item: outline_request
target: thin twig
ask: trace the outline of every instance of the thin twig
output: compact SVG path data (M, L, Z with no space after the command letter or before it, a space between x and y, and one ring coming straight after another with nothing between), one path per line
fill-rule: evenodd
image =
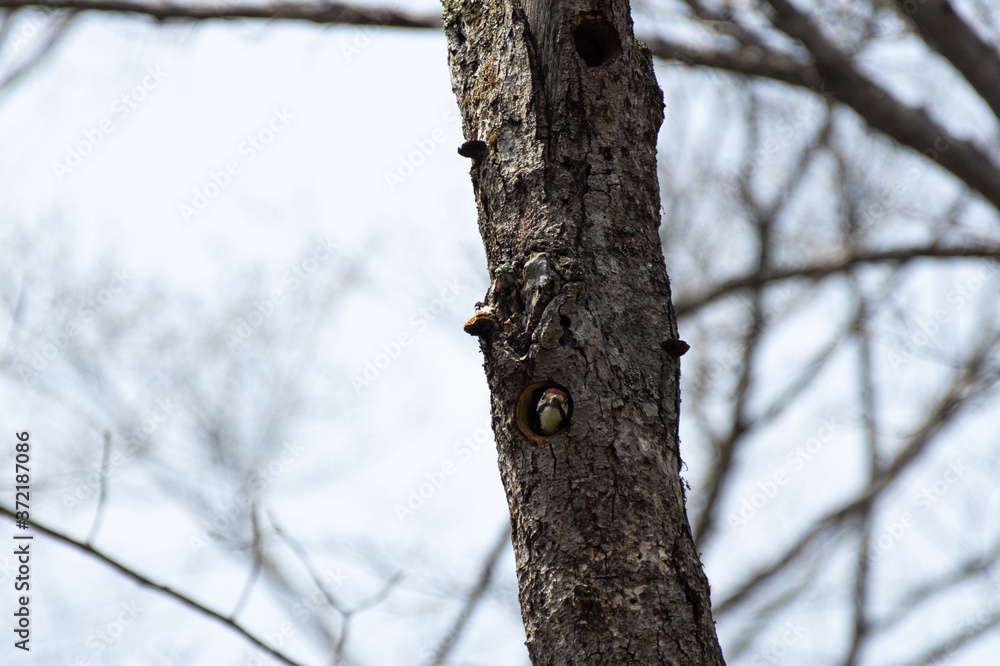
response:
M252 553L252 567L240 596L238 600L230 614L233 619L237 618L243 610L248 602L262 568L262 555L261 550L263 546L263 541L260 534L257 513L257 507L255 505L251 507L251 515L253 538Z
M320 579L319 574L303 546L281 527L273 514L269 514L269 518L277 534L290 548L308 572L314 583L323 595L331 607L341 614L342 618L341 633L334 648L334 652L331 661L334 665L343 662L351 619L357 613L372 608L386 599L392 590L403 577L402 572L397 572L390 578L379 592L351 608L340 602Z
M921 258L966 258L995 259L1000 256L1000 246L992 245L958 246L942 247L935 244L926 246L880 250L859 250L840 258L829 260L819 260L813 263L793 267L772 269L764 273L757 272L728 280L697 296L678 298L674 305L678 316L684 316L733 292L773 282L794 279L817 280L833 274L841 273L860 264L876 264L880 263L903 264Z
M441 19L439 15L423 16L413 16L388 8L357 6L341 3L328 3L314 4L287 2L277 2L269 4L239 4L235 3L191 5L148 3L129 0L56 0L52 2L15 0L0 0L0 8L17 9L27 7L66 9L77 11L98 11L144 15L160 21L191 21L248 19L301 20L321 24L338 24L414 28L441 28Z
M107 487L106 478L110 454L111 436L109 432L105 432L102 459L99 471L99 490L98 503L96 508L94 520L86 541L88 545L92 544L97 535L103 520L104 510L106 503L106 493Z
M0 82L0 92L11 86L27 73L36 67L51 53L71 22L79 13L75 10L70 10L65 12L61 12L56 18L46 40L34 55L17 67ZM8 17L7 23L12 19Z
M963 372L955 379L933 407L929 409L925 421L910 437L910 441L885 469L857 497L815 521L813 527L770 564L754 572L728 596L713 604L717 618L747 600L761 586L814 546L822 535L841 526L845 520L857 517L907 470L934 439L969 403L969 398L994 387L996 370L986 367L982 360L995 351L1000 338L985 338L972 355Z
M252 634L244 627L232 619L213 610L169 587L155 582L123 565L89 545L36 522L32 520L29 525L38 532L90 555L119 573L139 584L157 591L174 600L223 624L244 637L247 640L289 666L303 666L279 652ZM0 504L0 514L14 520L17 516L7 507Z
M476 608L483 598L492 578L493 572L500 557L507 549L510 543L510 527L508 523L505 527L489 553L484 563L475 587L471 590L467 599L450 629L441 642L435 655L429 666L441 666L467 626Z

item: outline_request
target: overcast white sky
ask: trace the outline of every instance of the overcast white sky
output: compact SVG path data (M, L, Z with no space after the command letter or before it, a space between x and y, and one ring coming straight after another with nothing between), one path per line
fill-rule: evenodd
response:
M463 140L448 76L444 38L440 32L242 22L163 27L130 18L89 15L80 19L52 57L0 99L0 224L10 243L26 236L43 247L70 244L63 260L45 270L86 270L109 258L140 286L164 280L218 307L218 319L190 323L235 330L229 297L234 276L260 268L263 286L288 289L283 277L298 266L310 280L308 256L317 243L336 246L335 256L315 273L323 281L347 258L365 263L360 283L339 309L335 355L344 374L329 378L331 409L346 423L297 434L308 451L268 494L289 529L308 541L319 530L343 539L395 544L387 568L406 568L414 585L440 595L434 582L420 582L426 570L440 570L443 581L465 566L463 581L472 584L480 560L507 519L488 423L488 399L477 343L460 329L488 284L466 161L454 152ZM186 542L194 530L178 506L144 482L139 470L114 480L132 502L111 504L97 545L139 569L224 610L234 603L247 573L223 557L192 553ZM72 598L82 622L98 629L115 613L87 607L70 591L47 597L44 574L39 573L37 648L31 663L62 664L75 654L45 617L63 622L66 609L45 606ZM409 663L416 647L439 635L452 619L452 607L443 607L420 637L409 623L396 641L377 640L385 632L385 615L366 632L364 616L354 640L369 663ZM237 663L242 641L168 602L168 615L180 628L195 626L225 649L196 663ZM395 506L449 461L459 470L421 509L401 524ZM39 518L84 538L92 509L72 513L61 510L57 496L36 495ZM509 627L495 648L496 664L525 662L516 609L495 614ZM3 409L8 427L29 427L40 442L60 431L49 414ZM351 380L401 337L410 345L360 394ZM356 467L326 483L310 474L311 465L329 464L329 449L350 451ZM82 556L40 543L54 567L85 572L94 568ZM127 652L79 646L79 653L95 663L129 663ZM180 206L195 204L195 190L212 195L213 173L220 189L202 212L185 220ZM268 626L262 603L248 611L248 624L264 633ZM341 592L362 597L379 581L356 582L357 572ZM432 377L441 404L420 402L430 388L419 377ZM143 605L161 608L161 600L133 589ZM474 437L483 448L455 448L463 437ZM10 39L0 59L19 56ZM232 161L239 165L229 179L220 175ZM305 480L312 494L295 491ZM428 529L440 546L427 545ZM80 579L61 577L64 586Z

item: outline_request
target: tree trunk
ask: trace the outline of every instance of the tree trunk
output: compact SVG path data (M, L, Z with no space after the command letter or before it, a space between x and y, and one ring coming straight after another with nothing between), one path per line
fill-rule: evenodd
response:
M687 347L679 340L658 234L660 208L655 157L663 104L648 49L634 38L627 0L587 2L523 0L446 0L444 16L452 81L463 114L466 142L459 151L474 160L471 172L492 283L489 295L466 329L480 336L490 390L501 474L509 502L527 647L533 664L672 664L687 666L724 663L714 629L709 590L686 517L678 447L679 357ZM569 394L572 409L569 426L549 437L542 434L534 409L543 391L553 386Z

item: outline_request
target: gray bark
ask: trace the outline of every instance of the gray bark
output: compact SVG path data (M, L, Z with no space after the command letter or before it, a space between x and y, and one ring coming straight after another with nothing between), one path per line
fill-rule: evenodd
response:
M656 169L656 140L664 108L648 49L634 39L626 0L581 4L572 1L498 0L487 3L446 0L444 18L452 79L469 141L460 151L471 158L480 227L493 283L485 303L466 329L480 338L490 390L500 469L509 504L527 646L533 664L723 664L711 612L709 588L686 518L678 442L680 344L658 233L660 207ZM571 395L573 410L569 426L549 438L533 430L532 412L539 393L556 385Z

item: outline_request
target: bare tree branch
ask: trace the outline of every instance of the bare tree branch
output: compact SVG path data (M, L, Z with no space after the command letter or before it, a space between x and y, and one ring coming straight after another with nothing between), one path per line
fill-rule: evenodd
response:
M299 662L294 661L271 647L251 633L244 627L232 619L204 606L198 602L167 586L157 583L125 566L87 544L31 520L30 527L49 537L86 553L121 574L139 584L155 590L176 601L225 625L241 635L247 640L289 666L302 666ZM7 507L0 504L0 514L14 520L17 516Z
M230 614L230 617L234 618L238 617L248 603L254 587L259 577L262 566L262 558L261 554L262 544L262 538L260 532L256 504L251 509L251 516L253 537L252 552L252 566L239 599Z
M759 349L758 343L765 325L762 303L764 285L751 287L751 324L744 338L744 353L734 398L730 431L726 438L714 447L716 455L706 483L706 499L694 526L693 532L696 543L702 544L715 527L718 501L732 479L730 472L737 448L751 429L760 426L761 422L753 423L748 420L747 405L755 357ZM755 221L759 241L757 273L767 273L770 267L774 241L773 222L788 203L793 193L802 185L808 165L828 138L831 118L828 112L826 119L815 139L806 145L789 171L789 176L770 203L759 203L751 190L750 182L751 173L741 173L740 182L741 198ZM757 105L751 96L750 110L755 128L744 154L751 155L757 153L758 134L764 130L755 120Z
M744 601L765 583L817 543L819 537L841 526L846 520L856 518L864 512L866 506L875 501L918 457L934 439L957 415L960 410L969 404L969 397L990 389L995 382L996 369L987 367L983 362L996 348L1000 340L995 334L984 339L970 357L969 361L933 407L928 410L928 415L921 426L910 436L909 441L886 468L856 498L833 510L814 522L813 527L788 548L783 555L751 575L731 594L713 605L718 617Z
M0 15L0 46L2 46L8 35L13 24L13 20L16 10L4 9Z
M128 0L58 0L51 2L16 0L0 0L0 8L17 9L27 7L66 9L78 11L99 11L145 15L160 21L193 21L227 19L268 19L301 20L321 24L370 25L407 28L441 28L440 16L412 16L392 9L357 6L340 3L326 3L314 4L287 2L258 5L253 4L187 5L147 3Z
M979 36L957 13L948 0L923 0L916 2L897 0L900 12L911 20L928 46L937 51L954 66L991 108L995 116L1000 120L1000 59L996 50L983 41Z
M374 607L386 599L393 589L404 577L401 571L395 573L376 594L350 608L337 599L320 578L319 573L305 548L285 530L280 526L275 516L269 513L269 518L275 530L276 535L287 544L307 571L315 584L326 600L329 605L342 615L342 621L340 635L335 644L331 663L339 665L345 658L346 644L352 619L358 613Z
M973 143L958 139L932 120L924 110L912 108L897 101L884 90L857 71L850 59L825 39L805 17L796 13L801 21L788 21L788 34L809 41L807 45L815 48L816 65L804 64L789 56L755 46L739 50L711 50L696 48L661 38L650 39L649 46L657 57L691 65L721 69L748 76L768 78L808 89L821 96L830 97L854 110L874 129L938 163L1000 209L1000 169Z
M966 559L964 563L952 570L912 589L894 605L896 609L879 619L875 625L877 631L886 631L915 612L921 609L921 604L940 593L954 590L956 586L975 576L981 576L1000 559L1000 540L997 540L991 548L984 553L977 553Z
M502 532L499 539L495 543L485 561L476 585L470 592L468 598L442 642L429 666L441 666L465 629L475 609L482 599L490 584L495 566L500 557L510 546L510 528L509 523Z
M677 297L675 308L679 316L684 316L714 301L735 291L751 288L772 282L798 278L814 280L845 271L859 264L886 263L903 264L919 258L968 258L995 259L1000 257L1000 246L993 245L957 246L941 246L933 244L926 246L894 249L879 251L858 251L845 257L796 267L772 269L763 274L755 273L734 278L715 286L707 292L694 297Z
M827 39L811 19L786 0L766 0L775 11L774 25L791 37L801 42L812 56L824 87L832 97L852 108L873 128L938 163L988 200L1000 211L1000 170L979 147L970 142L960 140L931 119L924 110L909 107L897 101L882 88L871 81L857 69L852 58Z
M941 659L968 645L995 627L1000 626L1000 612L994 612L987 621L975 625L957 638L952 638L941 642L937 647L926 654L908 662L904 662L903 666L930 666L941 663Z
M786 55L757 47L750 47L738 50L712 50L695 47L661 37L655 37L647 39L647 44L655 56L662 59L675 61L691 66L706 67L724 70L746 76L767 78L799 87L807 88L821 94L822 80L815 68Z
M743 74L770 78L810 89L823 96L830 96L853 109L874 129L936 162L1000 209L1000 169L976 144L958 139L932 120L924 110L909 107L899 102L857 70L849 55L843 52L824 36L808 17L785 0L775 0L769 3L776 11L775 26L802 42L814 58L815 65L804 64L753 43L742 51L704 51L657 38L650 40L650 47L656 56L696 65L724 69ZM197 5L151 4L129 0L61 0L54 6L75 11L99 11L142 14L159 20L268 19L302 20L323 24L378 25L389 27L441 28L440 16L411 16L391 9L370 9L337 3L314 5L284 2L267 5L230 5L215 7ZM994 93L1000 96L1000 89L992 72L1000 67L984 58L971 59L986 52L976 46L969 46L963 50L956 47L947 55L991 105ZM944 49L945 29L948 37L958 37L963 25L957 18L954 26L936 29L934 46ZM0 0L0 8L51 7L53 3L25 0Z
M858 298L858 315L854 326L859 338L859 377L862 384L860 388L861 418L864 426L865 444L868 460L868 485L873 484L881 473L878 453L880 448L879 429L877 418L875 375L872 360L872 346L870 333L868 303L855 275L851 274L850 281ZM871 593L871 573L867 555L870 551L873 520L872 516L873 502L862 507L860 536L857 546L857 568L855 572L855 581L852 636L848 651L843 661L843 666L857 666L864 645L870 634L869 605Z
M86 540L87 545L92 544L98 533L103 519L104 509L106 505L106 492L107 481L106 477L110 452L111 438L110 432L104 432L104 442L101 466L99 470L99 491L98 502L93 523L89 534Z
M779 611L798 598L801 593L812 588L824 569L828 567L833 551L829 549L810 560L804 570L798 575L798 579L779 595L770 601L755 608L753 613L749 614L749 622L742 630L741 635L728 646L727 657L732 663L736 663L738 658L744 653L749 645L763 634L763 628L780 616Z
M68 26L77 15L78 11L72 10L61 14L56 17L47 37L39 49L29 58L17 67L2 80L0 80L0 92L15 84L22 77L41 63L53 50L55 46L65 33ZM6 29L12 18L8 16L4 25Z

